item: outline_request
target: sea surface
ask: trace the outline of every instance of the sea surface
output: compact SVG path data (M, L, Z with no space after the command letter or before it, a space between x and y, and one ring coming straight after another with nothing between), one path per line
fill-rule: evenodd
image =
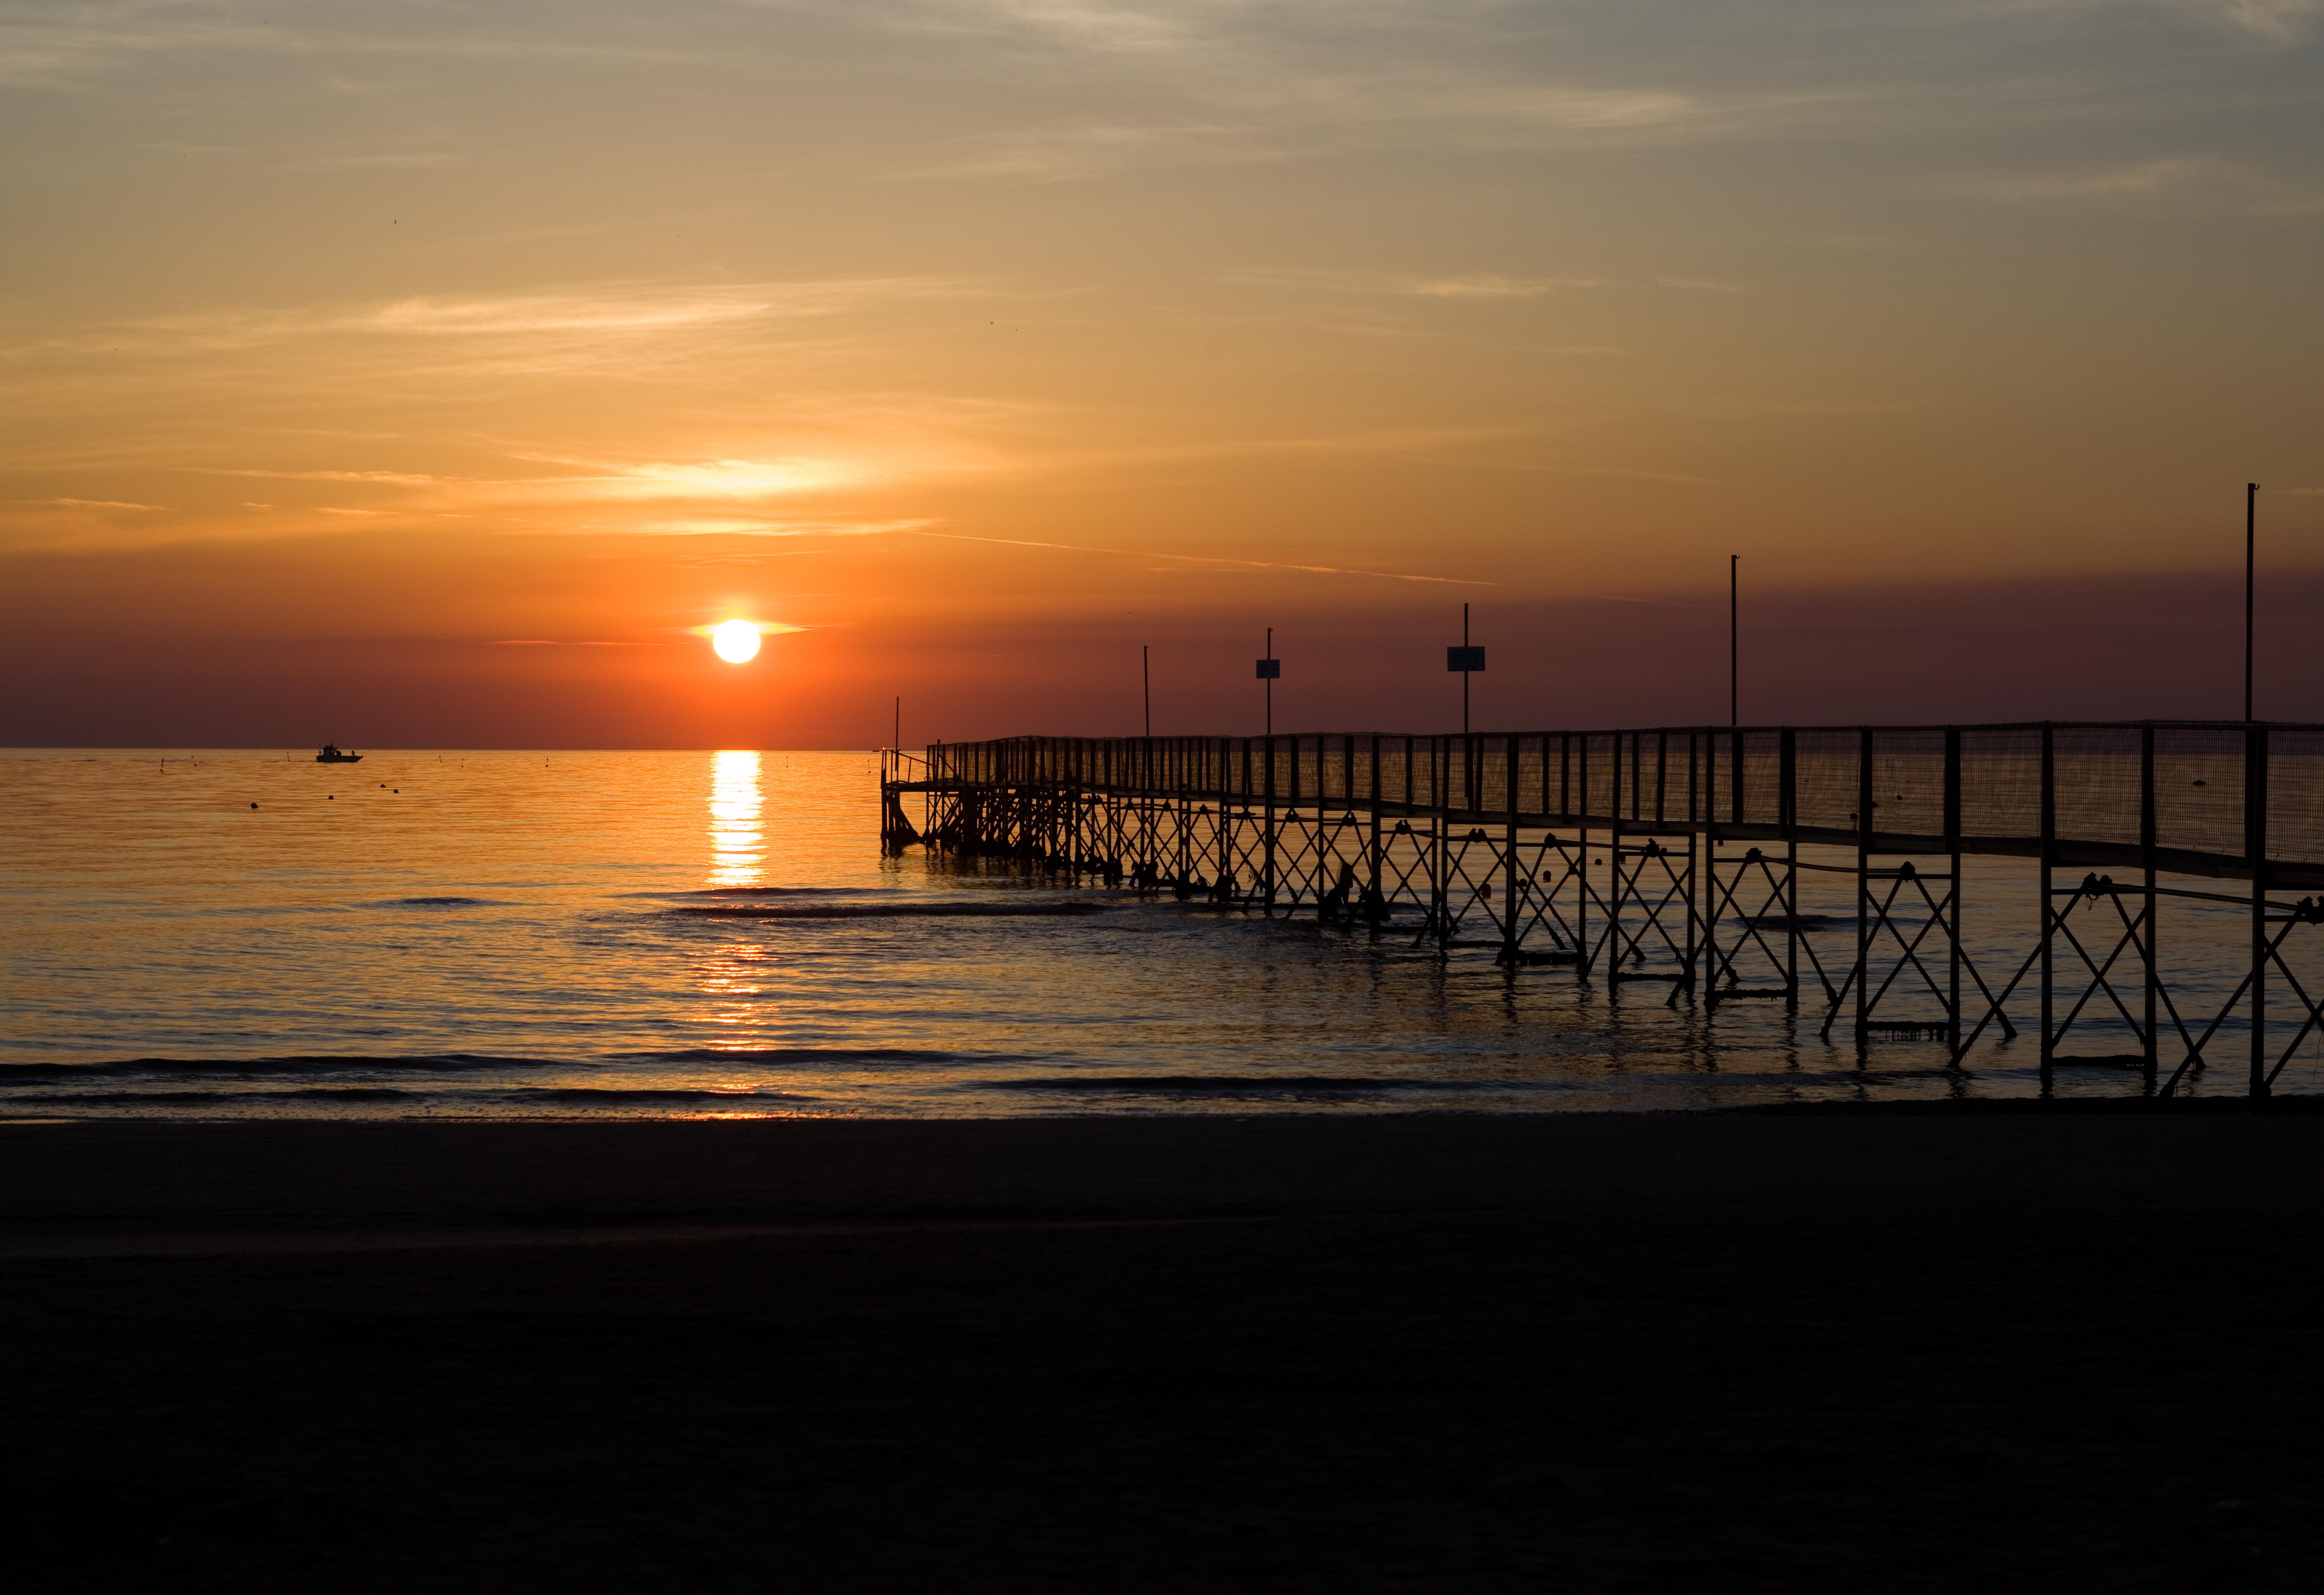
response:
M2033 1040L1988 1039L1957 1070L1933 1041L1820 1039L1821 1007L1736 1002L1709 1016L1661 987L1580 982L1570 967L1496 968L1489 954L1415 945L1411 925L1373 934L1179 903L923 854L881 856L876 756L854 752L374 751L356 766L318 766L307 751L0 751L0 1117L982 1115L1272 1111L1686 1109L1826 1100L2030 1095L2039 1088ZM2034 917L2029 867L2018 860L1971 864L1969 942L1980 963L2015 967ZM2239 979L2240 916L2196 905L2218 936L2179 930L2178 1000L2200 1026ZM2137 1094L2136 1072L2082 1066L2058 1071L2061 1094ZM1847 877L1814 876L1803 912L1853 914ZM2076 1042L2096 1053L2128 1044L2101 1000ZM2278 1088L2313 1093L2324 1074L2310 1036ZM2198 1095L2240 1092L2239 1069L2192 1079ZM2229 1020L2218 1056L2241 1058L2240 1020ZM2030 1024L2029 987L2011 1005Z

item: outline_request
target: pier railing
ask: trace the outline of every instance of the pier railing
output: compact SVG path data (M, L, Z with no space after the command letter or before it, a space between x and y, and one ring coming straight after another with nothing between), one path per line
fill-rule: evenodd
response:
M1877 849L2033 855L2050 846L2059 864L2156 864L2175 871L2245 879L2264 858L2272 885L2324 887L2324 724L2153 722L1914 726L1692 728L1427 736L1367 733L1105 739L1026 737L930 747L924 779L936 787L1065 786L1119 796L1360 805L1555 825L1720 831L1725 836L1852 844L1868 837Z
M882 761L888 840L1020 860L1241 908L1389 926L1401 913L1440 948L1491 947L1505 964L1572 963L1584 979L1664 982L1710 1004L1821 991L1826 1034L1845 1019L1857 1036L1941 1035L1956 1065L1987 1028L2015 1036L2006 1004L2023 985L2039 988L2042 1073L2078 1062L2137 1065L2150 1092L2170 1093L2231 1031L2249 1037L2251 1093L2261 1096L2324 1017L2285 956L2294 927L2324 923L2324 899L2271 895L2324 887L2324 724L2140 722L1908 726L1685 727L1425 736L1370 733L1098 739L1028 737L944 745ZM1980 972L1962 941L1964 855L2024 856L2037 867L2038 932L2014 974ZM2209 1021L2185 1014L2157 953L2164 900L2203 909L2215 939L2223 906L2248 923L2242 982ZM1803 879L1853 875L1852 946L1832 947L1823 917L1800 911ZM2068 1055L2060 1041L2101 1020L2128 1029L2137 1052ZM2268 1043L2271 1003L2300 1020L2287 1047ZM1879 1017L1916 993L1925 1018ZM2249 882L2232 895L2186 879ZM924 799L918 828L902 807L915 792ZM2087 871L2061 888L2056 870Z

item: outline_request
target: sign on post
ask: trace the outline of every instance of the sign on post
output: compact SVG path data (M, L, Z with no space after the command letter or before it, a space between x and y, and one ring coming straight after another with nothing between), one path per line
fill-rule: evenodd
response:
M1281 673L1279 659L1259 659L1256 662L1256 679L1279 679Z
M1449 672L1470 673L1481 673L1486 669L1485 649L1481 646L1454 645L1447 648L1447 668Z

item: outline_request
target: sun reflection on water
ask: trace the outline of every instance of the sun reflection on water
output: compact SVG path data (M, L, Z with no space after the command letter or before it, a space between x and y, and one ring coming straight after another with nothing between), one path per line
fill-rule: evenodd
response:
M708 882L714 887L749 887L762 883L764 857L764 801L761 779L761 755L755 751L724 750L714 754L713 783L709 802L711 857Z
M765 993L757 964L767 950L757 944L733 943L696 955L693 986L699 994L713 1000L707 1009L692 1016L696 1023L729 1029L753 1029L765 1017L761 1000ZM741 1045L741 1038L710 1043L715 1046Z

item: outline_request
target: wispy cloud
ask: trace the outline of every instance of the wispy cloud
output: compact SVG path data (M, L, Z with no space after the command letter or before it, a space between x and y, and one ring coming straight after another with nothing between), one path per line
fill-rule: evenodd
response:
M272 8L267 17L252 22L229 0L112 0L100 4L26 8L0 23L0 82L22 85L83 81L153 60L234 55L289 56L311 63L399 57L589 61L677 62L711 59L713 51L676 43L668 31L632 27L617 10L561 17L559 26L525 29L520 21L480 13L469 18L384 3L364 7Z
M980 137L966 153L896 173L904 178L973 178L1063 181L1146 168L1229 166L1281 161L1289 152L1270 141L1265 127L1205 122L1141 125L1106 124L1018 129Z
M624 499L763 499L844 486L862 479L862 466L829 458L736 459L724 458L689 462L649 460L622 461L534 455L522 457L542 462L586 467L582 474L525 480L521 485L529 491L566 490Z
M1735 294L1746 291L1740 284L1707 279L1665 275L1632 281L1611 278L1563 278L1513 277L1488 272L1423 280L1394 286L1389 290L1420 297L1455 300L1530 300L1564 291L1633 287Z
M763 517L696 515L632 521L626 529L641 534L678 536L734 535L770 539L825 538L854 539L918 530L931 524L927 517L874 521L789 520ZM691 564L707 566L724 563L747 563L768 558L790 558L819 551L815 549L786 549L772 553L728 554L690 560Z
M124 501L102 500L66 496L15 500L12 502L24 504L164 512L167 507Z
M1190 104L1222 115L1134 124L1108 122L1024 126L977 136L964 154L899 171L898 177L1068 180L1147 169L1224 167L1310 160L1352 149L1512 149L1551 143L1664 143L1737 136L1840 115L1879 97L1850 89L1747 95L1704 95L1665 90L1479 83L1468 74L1389 75L1311 81L1276 92L1255 90L1220 98L1190 86Z
M1499 584L1489 581L1332 566L1263 560L1231 557L1179 554L1150 549L1138 550L1067 543L924 530L913 535L944 539L1143 559L1159 559L1184 566L1240 568L1361 577L1422 584L1492 586Z
M287 470L254 467L198 467L202 474L296 481L380 484L410 486L427 486L441 484L449 479L431 475L376 470Z
M23 355L52 351L130 355L201 355L362 336L428 340L556 340L561 346L732 328L747 324L826 318L898 300L964 298L991 290L989 285L954 277L876 277L740 284L679 284L613 281L528 292L415 297L378 303L281 309L215 308L83 326L14 340L8 352Z
M2234 26L2273 42L2286 44L2296 42L2320 9L2319 0L2181 0L2188 9L2217 15Z
M2324 7L2324 0L1967 0L1954 8L1970 23L2028 16L2083 16L2099 20L2111 14L2180 16L2194 25L2220 28L2274 45L2294 44L2305 34L2309 23Z
M2243 214L2292 216L2313 214L2324 206L2319 197L2229 161L2208 156L2172 156L2082 171L1982 176L1957 179L1952 185L1958 192L2001 204L2125 204L2230 211Z
M1601 279L1564 279L1521 278L1487 273L1423 280L1405 285L1401 291L1420 297L1456 300L1492 300L1533 299L1563 290L1600 288L1607 284Z

